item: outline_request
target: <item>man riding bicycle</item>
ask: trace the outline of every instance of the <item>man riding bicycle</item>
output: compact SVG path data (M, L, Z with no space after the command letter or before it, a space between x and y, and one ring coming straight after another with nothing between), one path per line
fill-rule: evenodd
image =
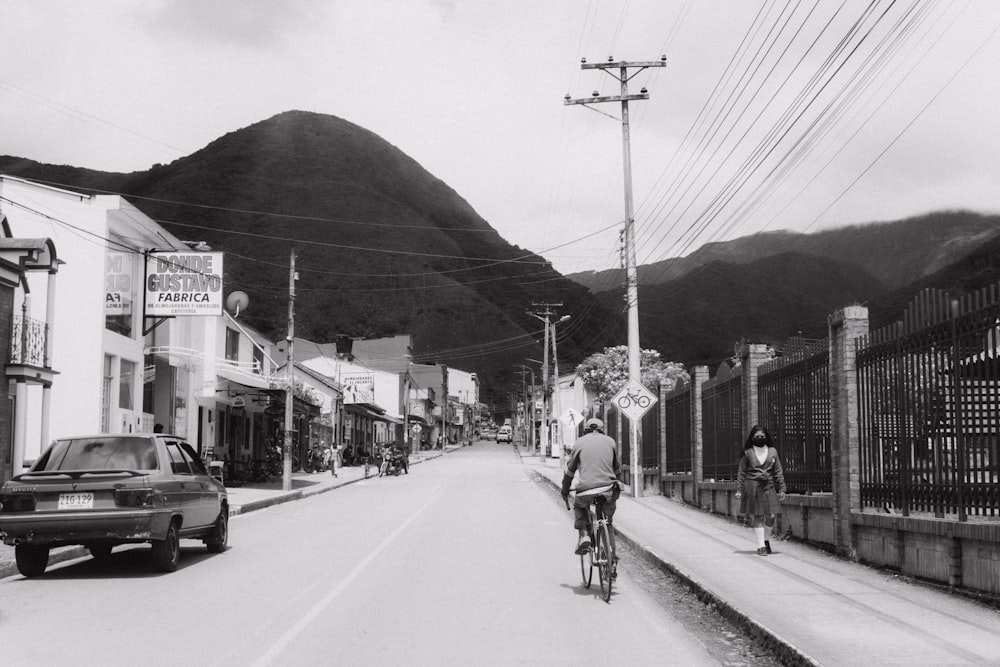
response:
M589 507L597 495L604 496L603 509L610 528L620 491L618 480L621 473L616 441L603 433L603 422L595 417L586 422L584 435L578 439L568 459L562 483L561 493L564 500L568 500L571 485L575 474L579 474L574 503L574 524L579 534L576 554L585 555L591 546L591 531ZM614 552L614 532L610 529L612 554Z

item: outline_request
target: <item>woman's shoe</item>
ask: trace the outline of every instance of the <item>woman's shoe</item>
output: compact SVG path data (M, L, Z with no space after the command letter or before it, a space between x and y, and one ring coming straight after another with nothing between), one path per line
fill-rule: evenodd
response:
M757 549L757 555L764 556L768 555L768 551L766 547L761 547Z
M771 546L768 540L765 540L765 544L764 548L765 548L767 554L770 555L772 552Z

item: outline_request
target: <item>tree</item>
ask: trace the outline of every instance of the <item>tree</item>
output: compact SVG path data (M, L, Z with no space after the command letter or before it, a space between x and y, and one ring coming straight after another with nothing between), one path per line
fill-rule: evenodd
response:
M585 388L595 393L600 400L609 400L628 382L628 348L624 345L605 348L603 352L591 355L576 367L576 371L583 381ZM656 350L642 349L640 353L640 382L655 393L659 384L664 384L668 390L688 385L690 379L682 364L675 362L664 362Z

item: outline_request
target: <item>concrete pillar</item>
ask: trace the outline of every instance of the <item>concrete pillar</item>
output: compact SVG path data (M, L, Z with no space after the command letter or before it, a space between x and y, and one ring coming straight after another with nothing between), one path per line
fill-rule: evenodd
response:
M657 475L657 487L660 493L663 494L662 481L663 476L666 466L666 444L667 440L666 431L666 410L665 406L667 391L664 385L661 382L658 386L658 394L659 402L657 406L658 414L658 422L660 426L659 432L660 432L658 447L659 454L658 459L659 463Z
M15 388L15 410L13 434L13 450L11 475L16 475L22 473L25 451L27 425L28 397L27 384L19 378Z
M852 558L856 557L856 549L851 520L851 512L860 507L859 426L858 379L855 350L858 339L869 334L868 308L862 306L850 306L836 312L829 317L829 379L831 408L833 509L835 550L840 555Z
M692 479L695 489L694 494L695 502L697 506L697 493L698 485L704 480L703 469L703 407L702 403L703 389L703 384L711 378L708 366L696 366L691 373L691 445L692 467Z
M56 273L54 269L47 274L46 304L46 320L47 332L45 338L44 361L45 366L51 368L53 365L52 356L56 307L55 303L56 283ZM43 445L49 444L44 441Z
M40 443L39 453L44 452L46 448L50 443L50 428L51 406L51 385L46 383L42 388L40 436L39 435Z

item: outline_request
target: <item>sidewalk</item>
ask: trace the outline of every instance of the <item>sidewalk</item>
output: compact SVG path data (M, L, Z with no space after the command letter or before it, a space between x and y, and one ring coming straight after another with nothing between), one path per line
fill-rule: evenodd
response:
M1000 611L937 588L909 582L890 573L854 563L800 543L770 539L774 554L758 557L752 531L728 519L658 495L634 499L622 493L614 520L617 534L647 560L683 580L704 601L713 603L724 615L768 645L788 664L854 665L888 664L901 665L1000 664ZM557 460L524 457L524 462L558 488L563 476ZM575 536L567 519L567 557L571 557Z
M296 500L332 490L364 479L364 466L340 467L336 478L330 472L320 473L296 472L292 474L290 491L282 490L282 480L236 487L227 487L230 506L230 516L244 514L282 503ZM49 561L50 566L58 563L88 555L88 551L83 546L68 546L51 550ZM13 547L0 543L0 578L18 574ZM410 466L415 465L457 449L458 445L448 445L442 450L425 450L410 455ZM377 476L379 470L377 465L370 467L370 476Z

